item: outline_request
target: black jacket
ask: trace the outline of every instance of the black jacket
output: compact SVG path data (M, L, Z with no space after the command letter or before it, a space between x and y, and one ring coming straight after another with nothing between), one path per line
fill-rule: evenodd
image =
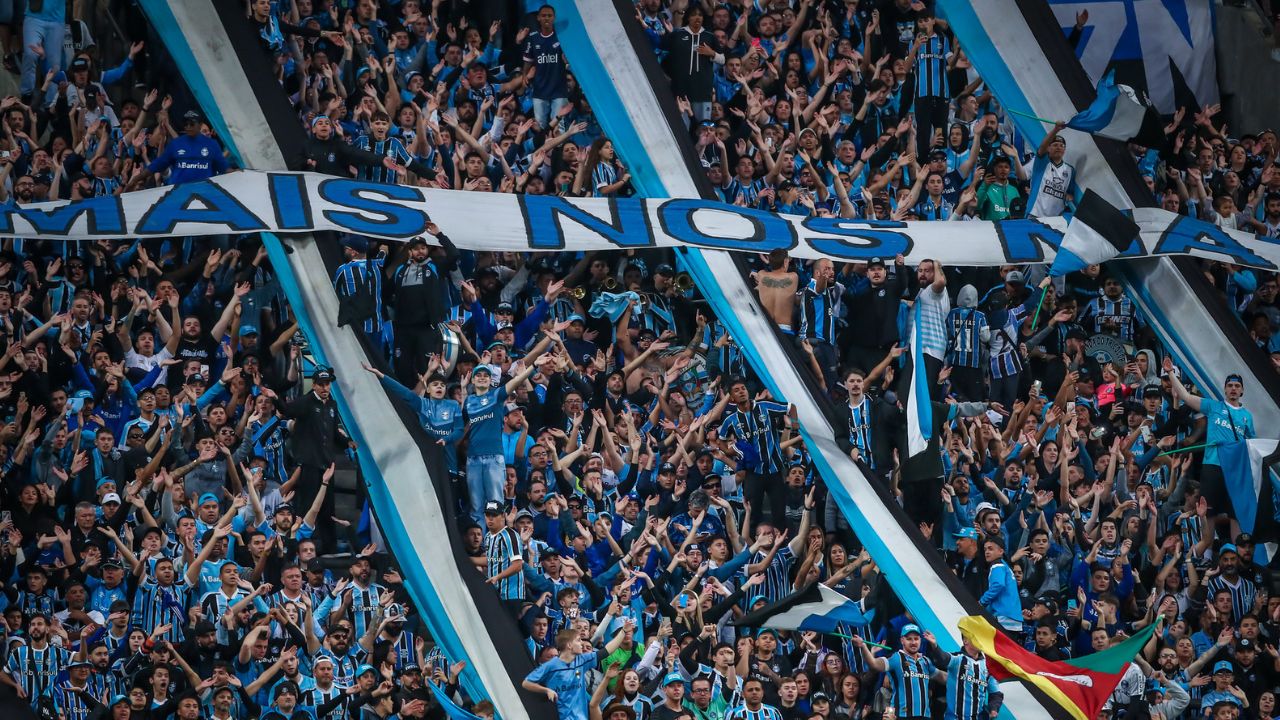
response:
M420 265L409 262L405 262L395 269L391 282L386 284L387 303L396 306L395 326L399 327L436 325L448 320L448 312L452 304L449 298L450 273L457 267L458 250L444 234L436 236L445 252L444 258L433 258Z
M349 166L381 166L385 156L355 147L336 135L331 135L329 139L323 140L313 137L308 138L304 147L305 169L325 174L349 178L353 177ZM430 179L436 176L434 169L419 160L414 160L407 166L417 175Z
M697 51L699 46L706 45L715 51L723 62L723 49L712 31L705 26L696 36L687 27L678 29L665 35L662 40L662 47L668 53L664 63L664 68L671 79L672 89L675 95L687 97L690 102L710 102L713 94L715 58L702 56Z
M347 438L340 426L336 403L332 398L324 403L313 391L295 400L283 409L284 415L294 421L290 436L291 453L297 462L305 467L314 468L327 468L341 447L345 448Z

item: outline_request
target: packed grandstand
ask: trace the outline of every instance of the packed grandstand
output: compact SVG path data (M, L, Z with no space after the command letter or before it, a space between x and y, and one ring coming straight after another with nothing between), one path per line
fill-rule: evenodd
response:
M959 643L914 609L930 602L885 567L901 550L858 537L863 514L879 512L899 523L956 601L1043 662L1080 662L1145 633L1149 638L1097 714L1112 718L1276 718L1280 676L1280 607L1262 533L1233 498L1234 474L1219 447L1277 434L1250 413L1251 388L1236 368L1209 368L1210 383L1193 385L1116 260L1051 278L1044 263L975 267L891 254L854 261L792 257L782 249L736 262L772 334L744 337L682 253L670 248L521 252L460 248L435 224L407 243L342 232L291 240L250 233L73 242L11 237L0 240L0 573L5 659L0 699L46 720L505 718L604 720L851 720L997 717L1008 692L972 636ZM163 2L0 2L0 42L15 91L0 102L0 197L5 209L200 182L242 168L289 170L463 192L616 199L637 196L641 145L611 136L572 64L563 3L427 0L227 0L217 12L252 87L289 164L269 169L233 150L225 113L184 66ZM1029 142L933 2L893 0L639 0L615 4L679 131L679 149L711 201L806 218L949 223L1072 216L1081 195L1062 122ZM1153 205L1227 229L1280 238L1280 174L1274 130L1226 126L1218 104L1167 113L1162 144L1127 147ZM1277 274L1199 258L1191 271L1262 370L1280 366ZM838 450L877 502L845 502L798 413L751 348L779 346L830 420ZM335 353L300 300L297 264L305 243L319 250L316 266L360 361L325 363ZM862 617L819 631L741 621L821 586L848 601ZM404 436L424 471L397 475L360 440ZM932 397L933 429L924 452L911 451L908 379ZM346 382L356 376L382 387L393 413L357 417ZM505 705L473 652L487 642L520 701ZM430 515L400 517L385 491L429 494ZM424 552L457 558L459 583L421 572ZM456 584L486 628L440 610ZM407 544L405 526L437 522L436 547ZM1060 42L1079 42L1087 12Z

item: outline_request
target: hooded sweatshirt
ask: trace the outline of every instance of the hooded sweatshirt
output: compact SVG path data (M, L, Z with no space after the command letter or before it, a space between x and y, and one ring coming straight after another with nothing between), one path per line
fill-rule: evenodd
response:
M686 26L663 36L662 47L668 54L663 67L671 78L673 92L678 96L686 97L691 103L711 102L714 83L714 64L723 64L725 60L723 49L713 33L705 26L696 34ZM700 45L706 45L715 51L715 57L704 57L697 52Z
M957 299L957 307L951 309L946 318L945 325L947 336L947 360L949 364L962 367L976 368L982 366L981 350L987 345L991 332L985 313L977 309L978 293L973 285L965 285L959 292Z

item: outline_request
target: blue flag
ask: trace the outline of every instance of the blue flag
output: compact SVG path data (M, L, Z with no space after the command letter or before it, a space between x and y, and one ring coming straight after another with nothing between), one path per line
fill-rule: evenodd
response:
M431 690L447 717L451 720L483 720L476 715L466 710L457 704L444 689L441 688L431 681L426 684Z

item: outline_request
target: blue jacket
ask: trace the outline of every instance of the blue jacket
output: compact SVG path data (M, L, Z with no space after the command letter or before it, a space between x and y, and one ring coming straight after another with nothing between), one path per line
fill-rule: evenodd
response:
M1001 560L992 565L989 571L988 588L980 599L980 604L1000 620L1012 620L1021 625L1022 607L1017 585L1011 569L1005 561Z

